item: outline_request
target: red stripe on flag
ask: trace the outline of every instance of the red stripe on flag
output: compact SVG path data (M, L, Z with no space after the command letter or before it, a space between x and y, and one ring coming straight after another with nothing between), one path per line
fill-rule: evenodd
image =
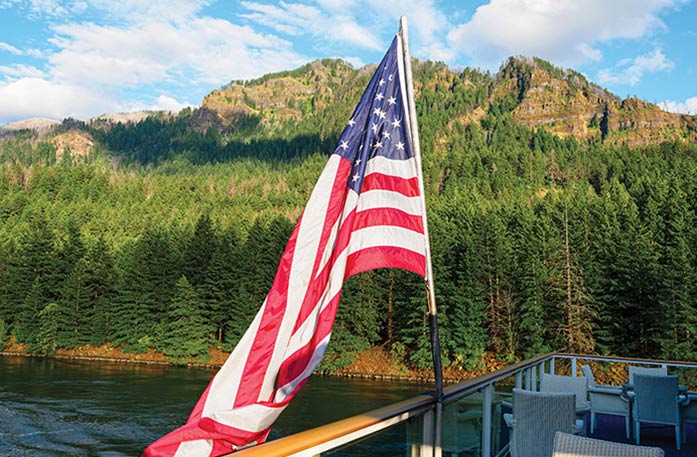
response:
M415 273L425 278L425 256L410 250L397 247L385 246L380 247L373 247L364 249L354 253L349 256L347 264L345 279L361 272L379 268L401 268Z
M378 172L374 172L365 176L362 186L361 191L364 192L372 190L385 190L398 192L408 197L415 197L419 196L419 191L418 178L414 177L406 179L401 177L385 174Z
M365 228L377 226L394 226L404 228L422 234L424 233L423 218L419 215L413 215L392 207L386 208L374 208L362 211L356 213L353 227L353 231Z

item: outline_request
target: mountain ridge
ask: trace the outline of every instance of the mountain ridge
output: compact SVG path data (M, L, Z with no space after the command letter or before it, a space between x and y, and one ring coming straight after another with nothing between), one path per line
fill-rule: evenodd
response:
M575 70L558 68L541 59L517 56L509 58L488 82L483 79L484 73L469 69L459 73L448 69L444 64L425 61L415 61L415 73L421 67L432 64L435 69L428 80L422 81L415 77L415 97L418 105L422 87L434 87L459 77L459 85L452 84L449 88L455 98L461 90L486 89L487 97L474 104L465 119L477 122L483 117L481 111L488 112L499 99L513 96L510 113L517 122L534 129L541 127L560 137L572 136L581 140L598 139L609 144L633 146L642 146L668 141L697 141L697 116L665 112L656 105L633 97L623 99L589 80ZM374 65L355 70L341 60L325 60L313 62L292 72L266 76L249 84L233 83L212 92L204 98L199 112L207 112L209 120L217 118L211 125L223 128L233 127L236 118L258 116L261 124L272 127L290 119L298 120L312 112L320 111L327 106L340 87L357 83L361 76L367 76Z
M462 124L481 123L489 115L508 115L517 122L531 129L542 128L562 138L573 137L579 140L598 141L610 145L643 146L669 141L697 141L697 116L665 112L656 105L633 97L623 99L594 83L575 70L558 68L541 59L516 56L506 60L495 75L468 68L456 72L439 62L414 60L416 106L436 103L454 120ZM247 141L256 138L287 136L298 130L305 132L318 130L321 139L337 135L367 83L375 64L370 64L357 69L340 59L324 59L314 61L293 70L268 74L254 80L244 81L235 80L207 94L199 107L178 112L142 111L130 113L105 114L83 121L68 119L60 123L48 120L42 122L22 121L0 127L0 138L30 131L39 137L60 135L73 128L107 130L118 124L136 124L152 116L165 122L184 117L189 128L202 134L213 127L225 136ZM84 155L79 145L72 143L71 152ZM89 147L95 142L86 139L79 144ZM428 115L428 109L422 107L420 115Z

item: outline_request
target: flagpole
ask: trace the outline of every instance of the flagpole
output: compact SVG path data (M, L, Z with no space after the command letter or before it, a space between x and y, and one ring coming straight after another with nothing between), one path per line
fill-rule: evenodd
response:
M440 455L441 430L441 421L443 393L442 364L441 360L437 318L437 312L433 278L433 273L428 225L427 221L424 185L418 129L413 90L413 80L408 38L408 31L406 17L401 15L399 33L403 43L403 57L405 73L407 98L410 121L410 127L414 156L419 177L420 196L424 210L423 219L424 234L427 242L425 250L426 262L426 272L425 283L427 291L428 310L435 383L435 397L437 401L436 426L436 443L434 455Z

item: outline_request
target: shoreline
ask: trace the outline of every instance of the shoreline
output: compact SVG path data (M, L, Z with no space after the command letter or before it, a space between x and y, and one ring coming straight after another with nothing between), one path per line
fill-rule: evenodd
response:
M34 358L42 358L60 360L70 360L102 362L124 364L133 364L195 368L201 368L209 370L218 370L227 358L227 353L215 354L214 360L220 360L221 354L226 356L220 363L213 362L204 364L189 363L185 365L179 365L168 361L160 354L151 351L141 354L129 354L112 347L93 348L103 351L114 352L118 354L114 357L91 354L76 354L76 350L60 350L55 354L50 356L30 353L14 346L0 352L0 356ZM376 364L376 359L382 359L386 357L379 348L373 348L358 354L355 362L348 367L331 373L321 372L313 373L316 376L344 378L421 383L434 383L433 375L428 376L423 371L407 370L402 366L397 367L387 365L384 360L379 360ZM457 370L457 375L450 369L443 379L445 383L452 384L482 374ZM387 372L377 371L381 367ZM368 371L360 369L370 367Z

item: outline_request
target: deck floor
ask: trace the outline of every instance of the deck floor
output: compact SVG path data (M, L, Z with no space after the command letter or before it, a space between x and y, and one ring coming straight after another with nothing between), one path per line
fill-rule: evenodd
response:
M641 431L641 445L650 446L661 447L665 452L666 457L678 457L697 456L697 424L686 424L687 441L681 445L680 452L676 448L674 427L649 424L642 424ZM624 418L620 416L598 414L595 433L587 435L588 437L623 443L635 444L633 438L630 440L626 439Z

